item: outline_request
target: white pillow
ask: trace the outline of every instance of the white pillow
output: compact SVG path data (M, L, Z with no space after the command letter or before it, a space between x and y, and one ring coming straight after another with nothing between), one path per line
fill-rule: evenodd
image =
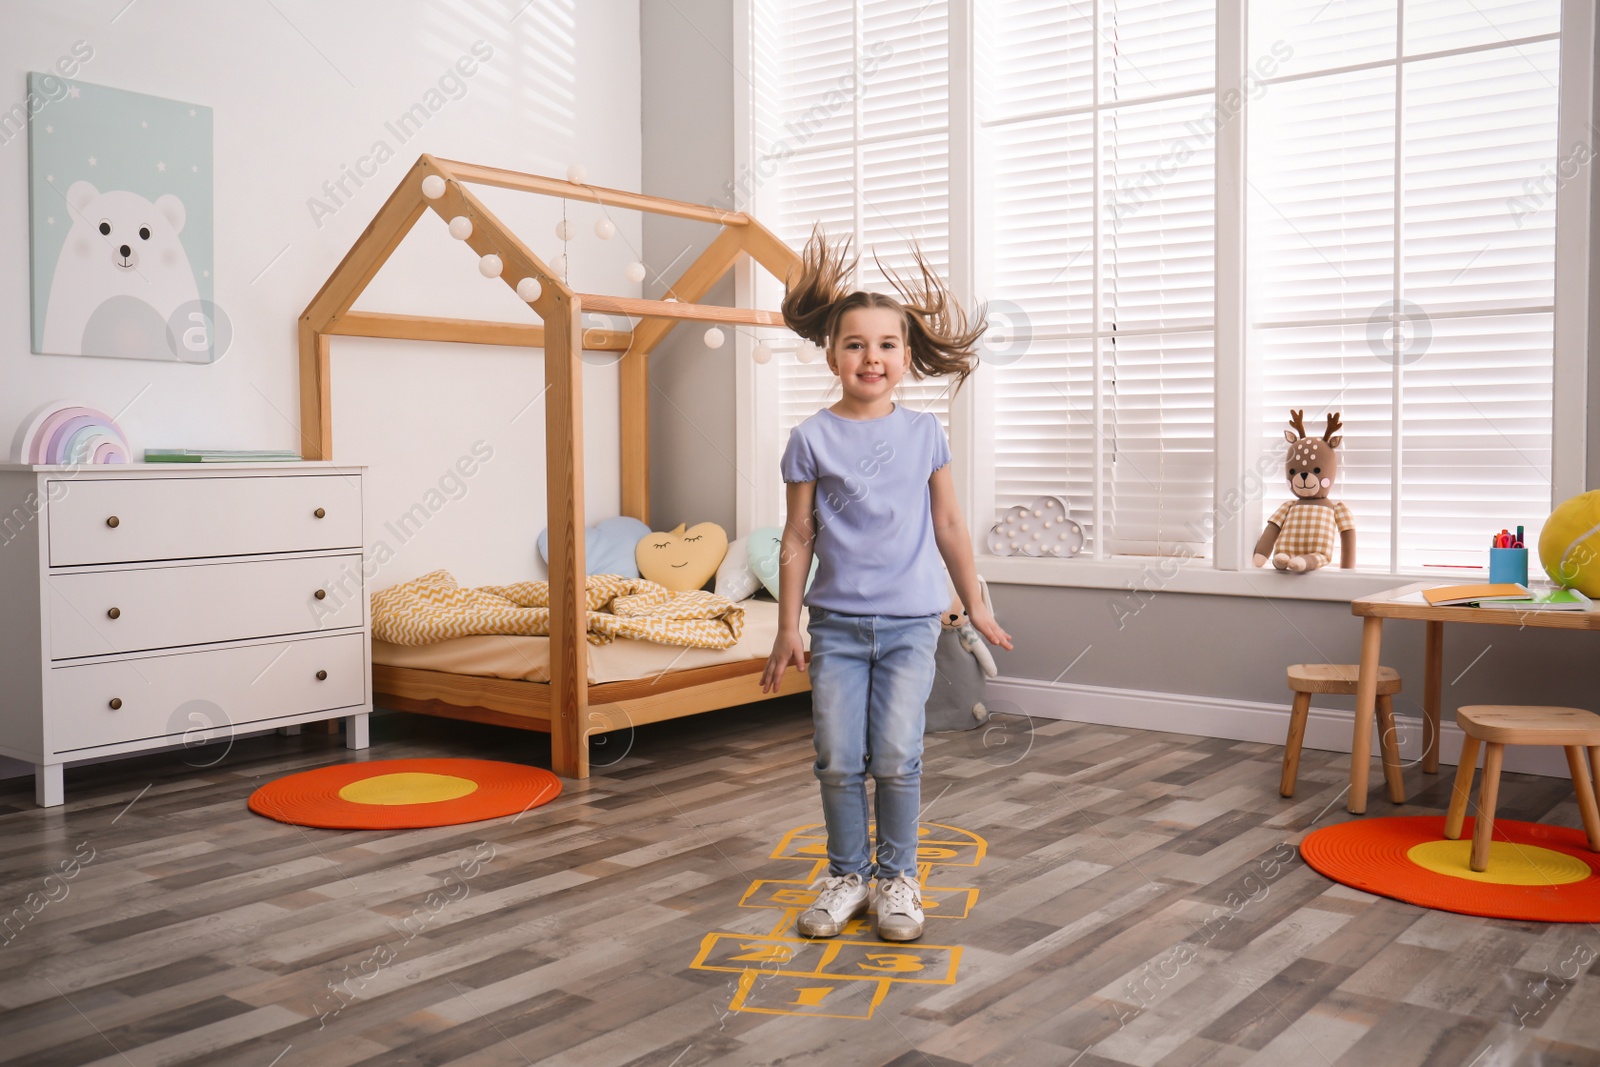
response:
M761 582L750 566L748 554L748 537L730 543L726 554L716 573L715 593L736 602L743 600L753 595L761 586Z

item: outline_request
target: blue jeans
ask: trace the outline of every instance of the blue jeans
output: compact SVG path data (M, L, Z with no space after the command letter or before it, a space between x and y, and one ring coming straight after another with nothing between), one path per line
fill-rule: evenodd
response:
M935 652L940 631L940 617L856 616L810 607L808 625L811 659L808 669L813 700L815 773L820 783L831 874L889 878L916 872L925 706L935 678ZM870 849L866 781L869 772L876 782L877 863Z

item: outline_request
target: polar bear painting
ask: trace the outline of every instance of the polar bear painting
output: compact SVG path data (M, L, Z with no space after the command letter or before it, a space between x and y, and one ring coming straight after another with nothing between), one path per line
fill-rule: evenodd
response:
M66 191L73 225L60 251L49 292L43 332L43 352L148 359L179 358L168 334L168 324L181 306L200 300L194 272L179 236L186 221L186 207L177 195L162 195L153 202L125 189L101 191L88 181L76 181Z

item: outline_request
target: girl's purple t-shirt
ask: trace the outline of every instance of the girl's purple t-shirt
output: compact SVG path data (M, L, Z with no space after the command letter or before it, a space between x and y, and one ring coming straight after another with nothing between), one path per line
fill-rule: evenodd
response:
M934 415L897 404L887 416L864 420L847 419L825 408L793 428L779 467L784 482L817 482L814 507L816 572L803 604L849 615L922 616L943 613L949 602L944 567L933 533L929 477L952 459L944 428Z

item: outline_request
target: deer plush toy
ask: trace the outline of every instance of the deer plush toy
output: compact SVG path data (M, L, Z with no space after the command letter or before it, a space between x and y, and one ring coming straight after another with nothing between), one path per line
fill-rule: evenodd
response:
M1291 410L1291 429L1283 432L1289 444L1285 464L1288 483L1294 498L1275 510L1254 549L1253 563L1263 567L1269 558L1279 571L1305 572L1329 565L1337 549L1341 568L1348 569L1355 566L1355 534L1353 517L1347 506L1327 499L1337 474L1336 450L1340 442L1340 413L1329 414L1322 438L1311 438L1305 433L1302 410Z

